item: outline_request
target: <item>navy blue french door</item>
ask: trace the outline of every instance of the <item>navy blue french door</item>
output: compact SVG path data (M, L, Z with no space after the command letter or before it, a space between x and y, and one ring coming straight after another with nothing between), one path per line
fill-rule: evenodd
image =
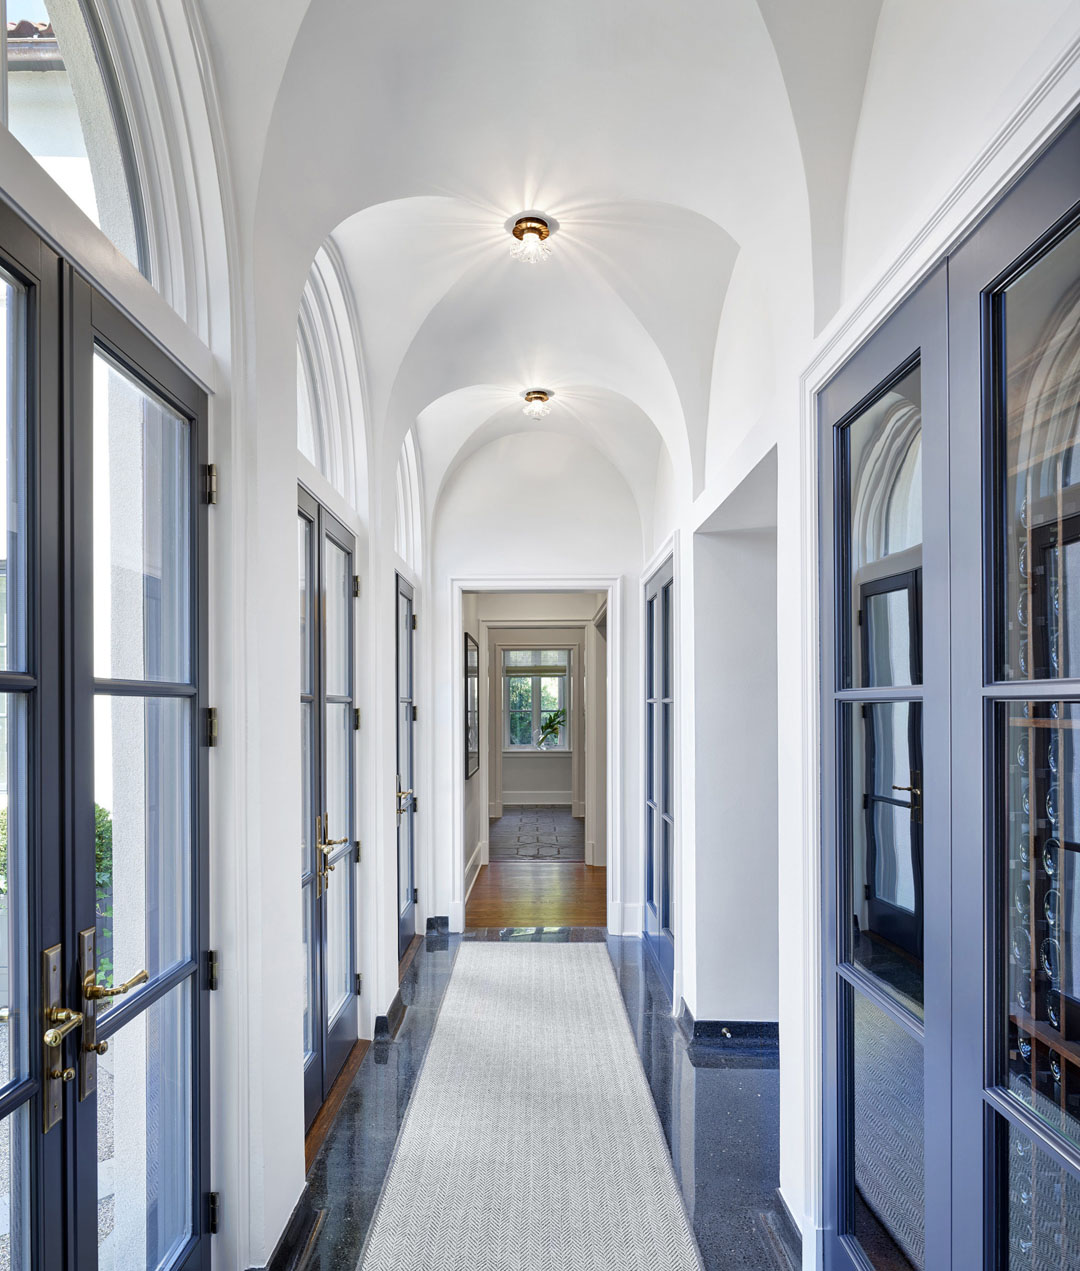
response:
M113 1268L209 1268L209 1101L207 820L205 394L133 324L8 211L0 210L0 341L3 345L0 476L5 488L0 539L0 1155L0 1243L6 1265L80 1271Z
M414 724L415 720L414 679L414 636L415 626L414 589L404 578L396 575L396 685L397 707L396 742L396 807L398 882L398 934L399 959L403 957L416 933L415 909L417 898L415 874L415 817L416 813Z
M673 559L667 560L645 584L645 817L644 942L671 996L673 989L674 951L672 904L675 833L673 793L674 701L673 648L674 612Z
M826 1255L829 1268L873 1267L888 1271L936 1266L935 1252L948 1244L950 1171L937 1139L949 1119L949 708L948 407L945 270L940 268L823 390L819 398L823 648L833 651L822 669L826 944L824 952Z
M1080 1266L1080 246L1080 122L1072 123L953 253L858 351L820 394L824 911L824 1150L826 1267L886 1271L944 1267L1007 1271L1073 1271Z
M358 1017L356 985L356 872L354 740L357 724L354 701L354 537L311 493L301 486L298 492L298 552L301 665L301 902L305 961L304 1066L305 1124L310 1126L358 1038Z

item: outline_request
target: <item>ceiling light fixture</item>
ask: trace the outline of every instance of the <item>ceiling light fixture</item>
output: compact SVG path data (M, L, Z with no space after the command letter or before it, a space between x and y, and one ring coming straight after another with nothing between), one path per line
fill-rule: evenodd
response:
M524 395L526 404L523 409L523 413L531 419L538 420L546 416L550 411L550 399L554 395L545 390L534 389L527 391Z
M514 225L511 232L517 241L510 252L513 258L531 264L539 263L551 256L551 248L546 245L545 240L550 236L550 226L546 220L537 216L521 216Z

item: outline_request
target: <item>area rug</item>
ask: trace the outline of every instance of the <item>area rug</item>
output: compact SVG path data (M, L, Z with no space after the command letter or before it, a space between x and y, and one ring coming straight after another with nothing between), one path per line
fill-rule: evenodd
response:
M702 1265L606 948L600 944L464 943L460 949L358 1267L368 1271L700 1271Z
M491 820L489 828L489 861L520 860L540 860L585 861L584 819L572 817L571 806L541 805L518 805L506 808L503 817Z

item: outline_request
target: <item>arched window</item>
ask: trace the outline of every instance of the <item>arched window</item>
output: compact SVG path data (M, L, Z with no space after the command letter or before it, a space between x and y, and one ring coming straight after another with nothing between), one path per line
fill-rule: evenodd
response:
M297 448L362 516L367 509L361 504L365 490L364 413L355 320L349 293L333 242L328 240L315 256L302 294L297 329Z
M405 437L400 451L396 474L395 533L395 549L398 555L415 574L419 575L422 565L422 528L420 472L412 430Z
M78 0L0 0L0 7L6 7L1 103L7 128L70 197L136 267L149 274L147 241L134 156L116 81L95 11Z

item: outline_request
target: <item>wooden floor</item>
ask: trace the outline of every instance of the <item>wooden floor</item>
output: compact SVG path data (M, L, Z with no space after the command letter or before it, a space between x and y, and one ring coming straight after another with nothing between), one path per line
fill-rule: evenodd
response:
M607 926L606 869L582 864L538 861L504 861L482 867L468 899L466 910L466 929L515 926Z

